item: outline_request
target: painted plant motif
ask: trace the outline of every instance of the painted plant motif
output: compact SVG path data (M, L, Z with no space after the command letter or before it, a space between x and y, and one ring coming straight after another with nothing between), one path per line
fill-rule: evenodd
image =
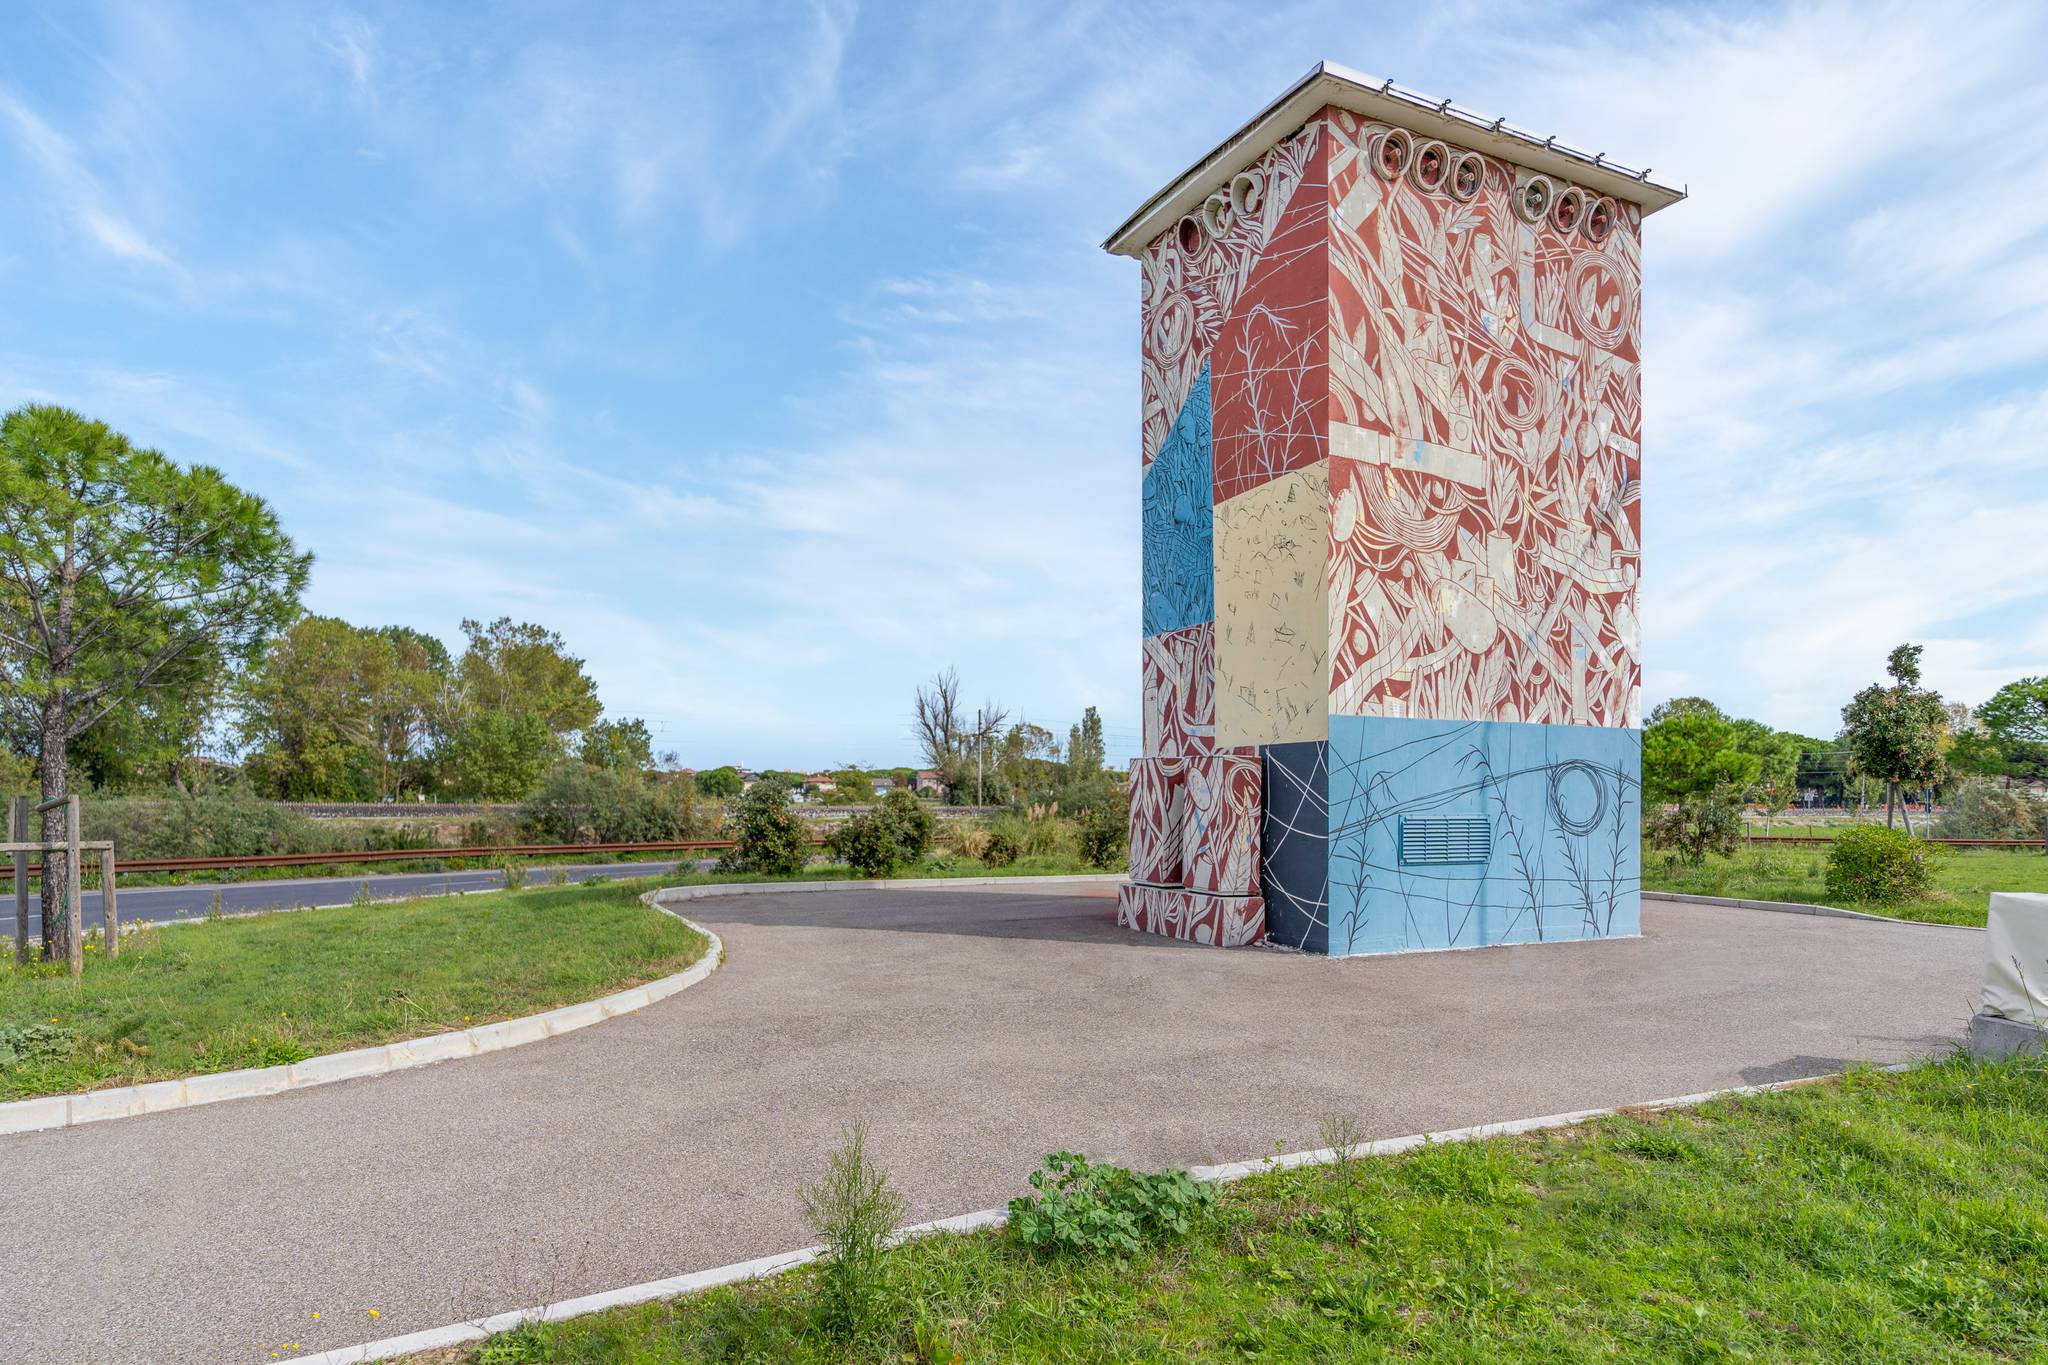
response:
M1184 884L1191 890L1221 895L1245 896L1259 891L1261 768L1256 751L1240 750L1189 760L1186 772L1187 806L1185 824Z
M1529 223L1516 210L1520 172L1494 159L1476 158L1470 200L1418 188L1408 175L1385 178L1374 163L1385 128L1330 110L1330 572L1331 709L1342 714L1458 718L1631 727L1639 724L1638 554L1640 526L1639 236L1635 211L1600 199L1603 216L1563 226L1558 210ZM1584 208L1582 192L1554 191Z
M1155 241L1142 253L1141 304L1143 373L1142 462L1149 465L1165 440L1211 353L1231 309L1280 226L1312 166L1319 166L1322 146L1319 125L1314 124L1270 151L1232 181L1209 216L1221 234L1194 218ZM1320 217L1321 181L1317 175L1311 194Z
M1147 755L1173 757L1210 753L1215 746L1214 623L1206 623L1143 639L1142 705L1144 750Z

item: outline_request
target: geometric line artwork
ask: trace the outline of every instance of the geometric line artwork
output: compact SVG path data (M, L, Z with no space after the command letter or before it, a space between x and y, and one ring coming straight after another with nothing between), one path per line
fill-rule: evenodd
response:
M1329 799L1326 740L1263 746L1259 751L1263 762L1263 801L1259 887L1265 904L1269 939L1303 951L1328 952Z
M1159 453L1144 472L1142 506L1143 635L1158 635L1213 619L1211 448L1209 380L1204 368Z
M1639 933L1640 733L1611 727L1333 716L1328 750L1329 952L1335 955L1632 936ZM1403 841L1427 821L1456 836L1455 861L1405 858Z

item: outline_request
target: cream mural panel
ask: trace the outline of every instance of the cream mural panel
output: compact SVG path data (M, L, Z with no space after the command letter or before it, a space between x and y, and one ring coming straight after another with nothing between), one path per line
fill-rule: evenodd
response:
M1215 506L1214 533L1215 583L1215 735L1218 748L1318 739L1326 736L1329 688L1328 607L1328 555L1330 540L1329 465L1325 460L1272 479Z

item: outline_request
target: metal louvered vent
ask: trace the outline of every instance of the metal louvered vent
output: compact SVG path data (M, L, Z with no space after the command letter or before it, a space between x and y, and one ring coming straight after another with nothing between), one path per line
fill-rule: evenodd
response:
M1402 818L1398 835L1400 842L1399 861L1405 865L1483 864L1489 860L1491 848L1490 823L1485 817L1434 817L1430 818Z

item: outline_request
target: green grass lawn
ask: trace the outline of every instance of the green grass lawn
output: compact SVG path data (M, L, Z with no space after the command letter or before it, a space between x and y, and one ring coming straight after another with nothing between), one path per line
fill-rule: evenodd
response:
M1738 898L1832 904L1825 891L1826 846L1758 845L1741 848L1731 857L1710 856L1701 868L1671 870L1663 853L1645 846L1643 853L1643 889L1648 892L1665 891ZM1936 892L1927 897L1891 907L1852 905L1844 907L1907 919L1980 926L1986 923L1990 891L2048 891L2048 857L2035 850L1953 850L1938 863Z
M704 951L704 936L636 900L651 881L489 893L277 914L142 930L124 937L120 957L108 960L93 942L85 974L74 982L59 965L0 966L0 1100L298 1061L310 1056L482 1024L585 1000L681 970Z
M1050 1256L1024 1249L1008 1232L933 1238L887 1253L883 1310L866 1340L836 1341L822 1327L814 1272L517 1331L475 1348L418 1359L492 1365L657 1365L701 1361L1412 1361L1419 1362L1692 1361L2015 1361L2048 1359L2048 1071L2039 1063L1982 1064L1955 1057L1900 1074L1860 1071L1831 1082L1659 1116L1605 1118L1579 1128L1260 1176L1227 1188L1218 1212L1187 1241L1126 1259Z

